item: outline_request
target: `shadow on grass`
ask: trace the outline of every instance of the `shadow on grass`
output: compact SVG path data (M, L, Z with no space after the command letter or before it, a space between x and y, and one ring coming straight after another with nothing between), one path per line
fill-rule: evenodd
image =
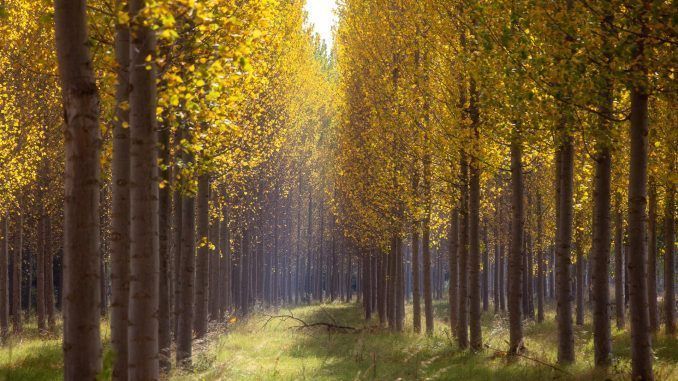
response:
M322 365L312 373L306 374L302 377L311 380L325 379L340 380L421 380L425 379L440 380L528 380L562 379L563 373L539 364L509 363L507 357L488 350L477 353L457 350L455 345L450 342L450 337L443 331L437 330L433 336L417 335L410 333L393 333L386 329L378 328L378 321L374 320L359 333L338 333L330 334L322 330L300 333L293 336L295 343L291 346L297 349L286 354L298 358L322 358ZM298 316L308 322L329 321L334 320L341 324L363 324L360 308L355 305L328 305L309 310L312 312ZM446 305L436 304L436 315L447 309ZM436 324L445 325L442 321L438 320Z

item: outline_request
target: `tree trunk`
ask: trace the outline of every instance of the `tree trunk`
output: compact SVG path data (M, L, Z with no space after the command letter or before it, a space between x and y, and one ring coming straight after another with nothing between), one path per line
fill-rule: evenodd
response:
M649 319L650 329L655 333L659 327L659 314L657 302L657 273L656 269L657 257L657 196L656 185L654 181L650 181L649 198L648 239L647 274L648 299Z
M665 251L664 264L665 268L664 287L664 301L665 315L666 333L670 335L675 334L675 262L674 254L675 252L675 183L670 183L667 187L665 203L665 216L664 241L667 243ZM674 165L672 163L669 167L673 170Z
M619 330L623 329L625 325L625 311L624 278L625 272L623 248L623 222L621 208L621 194L617 193L616 207L615 238L615 299L616 321L616 325Z
M170 247L171 223L170 180L170 152L169 125L164 124L159 130L160 148L160 156L163 166L159 168L161 181L163 185L159 190L158 209L159 268L159 312L158 319L159 365L162 370L166 372L171 368L171 300L171 254Z
M45 259L45 302L49 331L55 333L56 327L54 309L54 290L53 267L52 231L51 228L51 219L48 214L46 217L46 235L45 240L46 244Z
M512 227L511 249L509 259L509 290L508 295L509 325L510 340L509 343L509 352L513 354L521 352L524 348L521 310L522 288L522 278L521 274L522 266L523 232L524 216L523 193L522 152L520 132L515 127L511 145L512 215L511 229Z
M100 157L99 98L96 86L89 49L90 45L87 30L86 1L55 0L55 35L57 56L62 90L66 129L65 138L66 164L65 168L63 290L64 335L63 343L64 355L64 380L94 380L102 370L102 349L100 337L99 291L99 203Z
M181 197L182 201L181 212L182 216L181 237L180 271L181 269L179 283L181 300L177 305L178 314L177 318L176 347L176 359L177 365L186 368L191 367L192 348L193 324L194 287L195 259L195 196L191 194L187 194ZM192 159L188 157L189 162Z
M8 248L9 244L8 232L9 234L8 223L8 215L4 213L0 222L0 227L3 231L0 231L0 309L0 335L1 343L4 344L7 342L9 331L9 284L8 280L9 270L9 262L8 264L9 252Z
M155 33L149 25L145 25L145 17L140 15L146 6L146 0L131 0L129 4L130 18L136 21L132 24L130 52L130 93L129 98L130 140L130 255L128 342L128 375L130 380L156 380L159 376L158 333L159 295L158 181L157 128L156 105L156 69L152 59L148 62L148 57L155 56Z
M536 207L537 221L537 238L538 244L536 245L537 257L537 322L540 323L544 321L545 291L545 278L544 251L542 247L543 243L543 209L541 194L537 193Z
M489 296L490 274L489 251L489 243L487 235L487 221L484 221L483 234L483 242L484 246L483 253L483 270L482 274L483 306L483 311L487 313L489 306Z
M632 52L633 72L640 77L631 86L630 145L630 159L628 199L629 216L628 221L628 237L629 245L628 262L630 315L631 321L632 378L650 381L654 379L652 368L652 344L650 332L646 275L646 249L645 241L646 227L648 144L648 89L644 45L648 33L647 14L651 9L651 2L646 0L637 6L637 24L641 29Z
M448 305L449 303L450 329L453 334L456 334L458 315L458 281L459 277L458 270L458 258L457 256L459 248L459 215L457 206L452 206L452 209L450 225L450 242L448 260L449 258L449 273L450 271L448 292L449 296Z
M458 254L459 262L458 270L459 276L459 293L458 298L459 310L457 324L457 341L460 349L466 349L468 346L468 317L469 295L468 289L469 267L468 261L469 247L469 223L468 180L468 163L464 157L461 162L460 189L461 198L459 210L460 214L459 228L460 232L459 237L459 250Z
M173 297L174 313L173 319L174 340L178 341L178 326L183 307L182 306L182 285L183 263L181 255L183 251L183 243L182 239L183 235L182 229L183 225L183 199L184 199L179 188L180 184L175 184L175 189L173 193L174 212L173 217L173 238L174 254L173 258L174 264L174 293Z
M37 242L36 265L36 270L37 276L36 282L37 300L36 307L38 332L42 334L45 333L46 328L45 315L45 299L44 290L45 278L44 267L45 245L44 239L45 233L45 226L44 203L39 208L40 210L37 231L36 244Z
M574 347L574 337L572 321L572 305L571 301L572 295L570 277L570 269L571 265L570 256L572 241L573 207L573 184L574 150L571 136L565 132L561 132L561 141L556 153L557 161L557 173L556 178L558 182L556 192L558 198L557 202L556 247L556 290L558 334L558 362L563 363L571 363L575 360ZM565 129L565 117L562 122Z
M431 266L430 243L430 233L431 203L431 160L430 155L426 153L423 160L423 183L425 211L422 228L423 284L425 321L426 325L426 333L429 335L433 333L434 326L431 283Z
M220 218L213 218L210 224L209 233L209 261L208 265L209 271L209 321L217 321L219 318L219 302L221 298L221 293L224 287L221 287L220 276L221 269L220 266L220 253L221 249L220 240ZM217 204L218 206L217 193L214 189L211 194L212 204L216 206Z
M585 290L584 282L585 274L584 276L585 268L582 245L583 237L578 233L580 239L577 240L576 249L576 297L576 325L583 326L584 322L584 288Z
M111 266L111 345L114 356L112 375L113 380L127 381L128 372L127 368L128 350L127 334L128 322L130 260L129 256L130 244L130 150L129 129L127 125L129 118L128 106L129 94L129 66L130 44L129 30L126 24L116 24L115 49L117 69L116 102L116 119L114 124L113 137L112 179L111 230L110 234ZM127 11L126 4L122 11Z
M468 219L469 225L469 277L469 294L470 306L469 310L470 314L469 326L470 330L470 348L474 351L478 351L482 349L481 315L480 274L481 267L480 260L481 259L479 226L480 222L480 174L479 161L475 155L479 152L479 140L478 125L479 121L477 99L478 93L475 87L475 81L471 78L470 89L470 111L474 132L473 144L475 148L474 153L471 157L469 168L470 172L469 195L469 215Z
M413 291L413 329L415 333L421 333L421 294L420 289L419 246L419 223L416 221L412 223L412 252L411 256L412 268L412 275L413 283L412 287Z
M608 37L611 33L611 28L613 17L610 9L606 6L604 20L600 23L603 34L602 48L606 66L602 75L603 84L600 95L601 101L599 108L600 116L598 120L600 135L596 143L595 162L593 231L591 264L592 270L593 322L594 348L594 361L597 366L605 367L611 365L611 346L609 276L611 229L611 156L610 147L612 143L608 136L611 125L610 121L613 109L613 84L610 77L613 53L611 44Z
M198 178L197 211L197 228L198 248L195 272L195 298L194 329L196 338L201 338L206 334L207 330L208 294L209 280L208 281L209 249L209 180L208 176L203 174Z
M22 332L22 319L21 315L22 307L22 284L23 244L23 213L19 212L16 217L16 222L15 243L13 249L13 260L12 264L13 270L12 284L13 282L12 293L12 306L13 332L16 334ZM28 305L28 311L30 311L30 282L29 282ZM98 250L97 253L97 268L99 267L98 256Z

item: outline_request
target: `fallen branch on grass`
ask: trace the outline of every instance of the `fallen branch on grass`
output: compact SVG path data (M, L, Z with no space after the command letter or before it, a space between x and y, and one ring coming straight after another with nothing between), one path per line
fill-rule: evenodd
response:
M290 320L296 321L299 325L293 326L289 328L300 330L312 328L325 328L329 332L359 332L361 329L349 326L342 325L334 323L322 322L317 322L309 323L299 318L294 316L290 310L290 313L285 315L266 315L268 319L264 325L265 328L271 320L279 319L283 321Z
M540 360L536 358L530 357L518 352L509 353L505 351L502 351L498 349L490 347L488 344L484 344L485 347L496 352L506 353L510 356L516 356L524 358L535 362L551 368L557 371L564 373L568 375L572 375L571 373L550 363Z

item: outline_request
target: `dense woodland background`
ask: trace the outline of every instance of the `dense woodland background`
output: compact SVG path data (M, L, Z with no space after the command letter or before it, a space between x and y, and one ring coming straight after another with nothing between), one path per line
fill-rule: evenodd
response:
M652 381L656 338L675 344L675 202L678 137L676 70L678 37L675 5L672 1L551 0L344 0L339 3L334 45L329 48L305 22L304 0L6 0L0 3L0 331L4 345L21 347L22 329L35 323L42 339L63 333L63 378L90 381L109 368L113 380L155 380L175 367L193 370L193 342L215 330L285 307L331 303L358 303L376 330L424 332L435 337L434 300L447 300L448 346L477 353L493 350L513 360L530 353L523 326L555 319L558 369L586 360L605 380L607 369L621 361L612 346L616 332L630 332L630 366L613 377ZM483 319L500 320L508 316L508 341L490 349ZM580 359L574 332L591 321L593 358ZM675 357L662 358L662 378L678 377ZM325 328L341 333L358 329L324 317Z

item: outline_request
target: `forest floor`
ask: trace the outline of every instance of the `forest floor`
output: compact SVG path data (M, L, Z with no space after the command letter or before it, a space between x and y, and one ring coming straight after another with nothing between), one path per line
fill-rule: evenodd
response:
M566 367L556 366L557 334L553 310L548 310L545 323L525 322L526 352L524 357L512 360L502 352L507 346L508 333L506 315L483 314L483 339L488 348L478 353L458 350L447 324L447 303L435 302L436 329L432 336L411 334L411 306L407 306L406 333L392 333L387 329L380 329L376 319L366 324L362 318L362 309L356 304L337 303L256 312L248 319L235 322L229 326L213 326L208 337L194 344L194 371L191 375L175 370L169 375L172 380L444 380L504 380L519 381L542 380L630 380L630 336L628 332L613 330L614 364L605 375L593 370L593 347L589 315L584 326L576 328L577 363ZM60 334L39 338L34 321L25 325L22 334L0 349L0 381L34 381L63 379L63 367ZM660 333L654 340L655 370L658 381L678 379L678 339L667 337ZM328 332L325 327L297 328L302 323L294 319L270 318L273 316L291 315L309 324L321 322L357 328ZM110 379L111 351L106 349L104 353L104 380ZM109 331L102 328L102 339L108 348Z

